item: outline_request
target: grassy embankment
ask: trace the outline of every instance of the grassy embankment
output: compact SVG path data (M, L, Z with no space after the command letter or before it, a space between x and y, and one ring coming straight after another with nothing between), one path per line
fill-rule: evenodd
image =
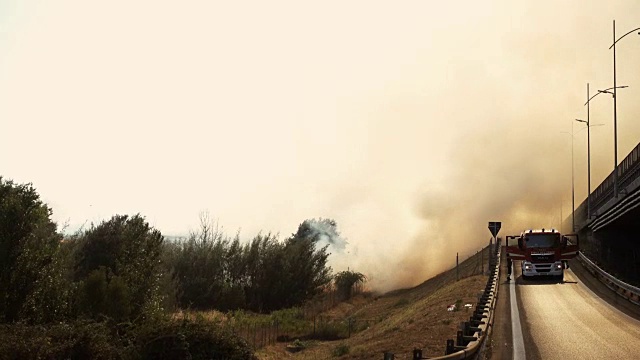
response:
M484 289L488 277L480 273L479 255L471 257L460 264L460 280L456 282L456 272L455 268L440 274L413 288L396 290L382 295L361 294L328 310L313 316L294 308L266 315L256 315L239 312L223 321L230 321L249 342L256 344L258 358L268 360L288 358L295 359L318 359L339 358L360 359L381 358L384 351L392 351L397 359L410 358L413 348L422 348L424 356L443 355L446 339L455 338L459 323L468 320L472 309L464 309L464 303L475 305L478 293ZM451 312L447 311L447 307L457 303L459 310ZM487 250L483 253L485 270L487 265ZM277 332L263 329L272 329L278 321ZM213 313L208 315L220 319L220 314Z

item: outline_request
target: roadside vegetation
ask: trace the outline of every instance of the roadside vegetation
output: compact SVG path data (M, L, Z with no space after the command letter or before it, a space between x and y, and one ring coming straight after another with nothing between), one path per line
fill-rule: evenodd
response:
M110 219L68 236L51 220L52 210L42 201L32 184L18 184L0 177L0 339L0 359L255 359L256 330L262 325L262 339L267 336L284 341L309 334L309 319L337 299L347 299L361 291L366 278L360 273L349 271L334 275L327 263L329 253L319 240L338 234L336 223L329 219L310 219L301 223L296 233L282 240L271 234L258 234L249 242L225 235L206 214L202 215L200 228L183 241L168 241L140 215L115 215ZM345 336L330 321L313 321L313 335L324 330L340 338ZM348 354L349 347L341 347L336 353ZM275 326L276 333L264 333Z

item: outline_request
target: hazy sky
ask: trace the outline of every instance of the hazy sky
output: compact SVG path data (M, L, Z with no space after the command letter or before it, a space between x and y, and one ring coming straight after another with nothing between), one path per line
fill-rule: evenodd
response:
M109 1L63 0L51 1L1 0L0 5L0 175L21 182L32 182L54 211L54 219L72 229L119 214L141 213L165 234L184 234L197 226L199 212L207 210L231 235L241 228L241 237L248 240L260 230L290 235L305 218L334 218L348 243L348 256L334 256L334 267L363 269L379 287L415 284L454 263L456 250L467 257L488 241L487 221L502 220L505 233L521 231L521 227L555 226L571 209L571 136L572 118L586 118L586 83L590 81L592 92L612 86L612 19L616 19L618 36L640 26L640 1L357 1ZM640 36L633 34L618 43L618 85L630 85L618 95L619 160L640 141ZM602 94L591 105L592 130L592 188L613 169L613 100ZM581 201L586 195L586 134L576 122L575 152L576 198Z

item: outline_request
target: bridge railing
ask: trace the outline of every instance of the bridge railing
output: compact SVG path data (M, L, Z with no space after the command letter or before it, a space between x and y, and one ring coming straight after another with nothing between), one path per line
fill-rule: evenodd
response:
M617 167L618 175L618 190L623 189L636 179L637 179L640 174L640 142L622 161ZM613 191L614 173L613 170L596 189L591 193L591 207L594 211L614 197Z
M582 252L579 252L579 259L591 273L608 287L620 296L625 298L635 304L640 306L640 288L628 284L620 280L609 274L598 266L584 255Z

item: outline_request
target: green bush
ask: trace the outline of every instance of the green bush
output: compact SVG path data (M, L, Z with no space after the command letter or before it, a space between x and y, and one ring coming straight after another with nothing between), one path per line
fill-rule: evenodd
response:
M410 303L409 299L405 298L401 298L392 306L396 308L401 307L403 307L409 304L411 304Z
M137 331L136 340L140 358L145 359L186 359L241 360L254 360L253 351L248 343L225 328L204 320L184 320L182 321L165 321L155 324L146 325Z
M111 322L98 322L87 320L44 326L37 326L20 323L0 326L0 360L24 359L28 360L53 359L83 359L116 360L157 359L196 360L200 359L227 360L255 360L252 349L246 341L218 325L203 320L193 321L172 321L166 320L146 320L137 324L126 323L115 325Z
M0 325L0 350L0 359L113 359L121 359L124 348L119 340L105 324L88 321L80 321L72 323L65 323L48 326L31 326L20 323L9 325Z
M338 295L342 299L347 300L351 298L354 290L358 285L362 285L366 280L366 276L361 273L347 270L339 272L334 276L334 281Z
M127 320L131 312L129 289L123 279L117 276L110 276L108 270L101 266L100 268L91 272L84 281L80 282L78 299L82 313L90 317L100 314L119 322Z
M315 332L313 337L318 340L331 341L346 338L348 329L343 325L337 322L330 321L332 322L321 322L317 324Z
M75 276L80 291L77 312L94 319L100 319L106 316L118 321L159 314L162 310L162 296L159 291L159 285L163 275L159 266L163 249L163 238L160 232L149 225L141 215L128 216L124 215L117 215L91 228L78 236L78 248L75 254L76 259Z
M56 224L51 220L52 210L42 200L31 184L17 184L0 176L0 322L9 322L28 321L33 323L59 320L65 312L66 302L64 280L62 276L60 258L56 256L60 245L61 236L56 233Z
M345 355L349 353L350 351L350 346L348 345L349 344L341 343L333 349L332 354L333 356L337 357Z

